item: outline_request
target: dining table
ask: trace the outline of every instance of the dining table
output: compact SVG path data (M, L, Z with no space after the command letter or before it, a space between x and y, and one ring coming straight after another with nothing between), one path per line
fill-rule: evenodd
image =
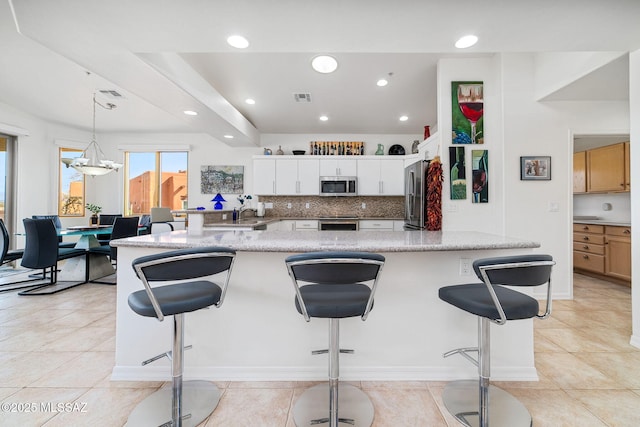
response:
M80 236L75 245L75 248L88 250L94 247L101 246L96 236L112 234L113 225L88 225L86 226L73 226L58 230L57 234L62 237L69 236ZM79 257L68 259L62 264L58 275L58 280L65 281L78 281L85 280L86 265L85 260ZM88 277L90 281L114 274L115 270L109 258L102 254L90 253L88 263L89 273Z

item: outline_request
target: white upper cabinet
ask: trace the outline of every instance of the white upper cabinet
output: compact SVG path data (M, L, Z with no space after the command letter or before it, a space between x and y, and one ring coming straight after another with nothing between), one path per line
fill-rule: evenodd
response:
M277 159L275 176L276 186L276 195L319 195L319 159Z
M276 161L272 158L253 158L253 193L257 195L276 195Z
M356 159L352 159L350 158L346 159L322 158L320 162L320 176L357 176L357 163Z
M387 158L383 159L357 159L358 195L363 196L399 196L404 195L404 159L392 159Z

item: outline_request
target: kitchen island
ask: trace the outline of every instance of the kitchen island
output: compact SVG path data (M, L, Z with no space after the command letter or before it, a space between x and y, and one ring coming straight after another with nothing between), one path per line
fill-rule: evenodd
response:
M143 287L131 268L131 261L137 257L180 248L212 246L223 246L235 249L237 254L224 306L187 314L185 325L185 345L193 344L193 349L185 353L185 377L209 380L297 380L322 380L326 378L326 356L311 356L311 350L326 348L328 322L316 318L307 324L294 308L294 291L284 263L285 258L294 253L322 250L355 250L382 253L386 258L373 309L365 323L358 318L344 319L341 323L341 345L356 350L355 354L341 356L341 378L348 380L441 380L476 377L475 368L461 357L442 358L442 354L450 349L476 345L476 318L438 300L438 289L445 285L478 281L475 276L461 274L461 259L471 260L486 257L528 253L539 246L537 242L474 232L385 231L309 231L305 232L184 230L169 233L134 237L112 242L118 247L116 349L116 359L112 380L167 380L170 376L170 363L165 359L143 367L141 361L170 350L172 319L162 322L134 314L126 304L129 294ZM492 325L492 378L505 380L537 380L534 362L532 320L512 321L504 326Z

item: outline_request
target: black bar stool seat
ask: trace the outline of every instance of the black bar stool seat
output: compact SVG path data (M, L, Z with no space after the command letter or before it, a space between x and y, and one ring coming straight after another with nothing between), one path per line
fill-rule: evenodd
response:
M173 316L173 350L141 362L145 365L166 356L172 361L172 388L162 388L148 397L136 406L129 417L127 425L131 426L146 425L155 426L166 425L175 427L188 426L197 426L211 414L218 404L221 393L213 383L205 381L193 381L183 382L182 378L184 367L183 359L184 349L184 314L212 306L220 307L223 303L235 256L235 251L222 247L207 247L172 251L138 258L132 262L132 267L144 285L144 289L131 293L128 298L128 304L135 313L145 317L154 317L161 321L167 316ZM220 285L212 280L219 275L223 275L223 284ZM171 284L151 286L152 282L171 282Z
M439 289L439 297L444 301L471 314L478 316L478 346L474 347L455 349L444 354L444 358L454 354L460 354L477 366L479 375L478 381L468 380L448 382L443 391L443 401L448 411L462 423L470 427L515 427L532 425L532 418L525 406L509 393L490 384L490 322L502 325L509 321L534 318L545 319L551 314L551 270L555 263L550 255L521 255L480 259L473 262L473 268L481 283L446 286ZM540 315L538 302L535 298L504 286L530 287L539 286L547 284L547 299L545 312ZM477 353L476 360L468 353Z
M312 354L328 353L329 359L329 382L309 388L297 399L293 411L294 422L298 426L320 425L325 423L332 427L337 427L339 423L360 426L369 426L373 423L374 413L373 404L367 395L360 389L351 385L339 383L339 353L353 353L353 350L342 350L339 346L339 320L344 318L359 317L365 321L372 308L379 275L386 259L381 255L362 252L311 252L288 257L285 261L296 292L295 303L296 309L308 322L312 318L324 318L329 320L329 343L328 350L313 351Z

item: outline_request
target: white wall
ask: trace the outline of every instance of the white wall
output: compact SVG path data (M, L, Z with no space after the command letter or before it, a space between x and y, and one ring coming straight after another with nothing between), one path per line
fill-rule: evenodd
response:
M631 342L635 347L640 347L640 267L640 223L640 167L635 167L635 165L640 165L640 149L638 148L640 143L640 50L630 53L630 70L629 74L630 78L630 143L631 151L630 155L631 169L631 196L632 248L632 301L633 311L632 316L633 328Z
M459 201L449 201L448 178L446 173L443 195L444 229L474 230L508 235L541 242L539 252L552 254L557 263L554 272L554 295L558 298L570 298L572 294L572 252L571 248L572 192L572 136L574 132L595 134L614 129L629 132L629 108L625 102L536 102L535 56L531 54L506 54L482 59L446 59L440 61L438 69L438 107L444 167L449 170L447 149L450 145L451 113L451 81L482 80L485 85L485 109L484 113L485 145L468 147L466 155L473 149L487 149L489 153L489 204L472 204L470 199ZM520 181L520 156L552 156L552 181ZM558 212L550 212L550 204L557 204Z

